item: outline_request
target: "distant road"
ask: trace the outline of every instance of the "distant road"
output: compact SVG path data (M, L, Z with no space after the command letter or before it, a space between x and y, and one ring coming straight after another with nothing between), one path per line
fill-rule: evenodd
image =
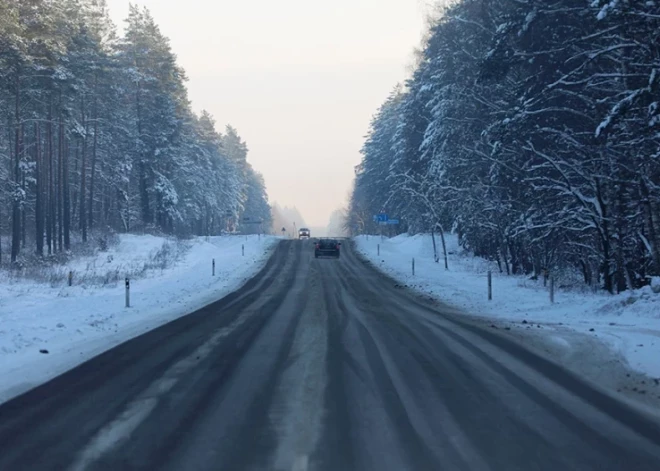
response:
M212 305L133 340L0 407L0 470L345 470L491 470L495 471L570 470L660 470L660 425L655 420L596 389L570 373L491 330L453 316L449 311L405 291L357 257L346 242L341 260L314 259L311 241L283 241L262 272L237 292Z

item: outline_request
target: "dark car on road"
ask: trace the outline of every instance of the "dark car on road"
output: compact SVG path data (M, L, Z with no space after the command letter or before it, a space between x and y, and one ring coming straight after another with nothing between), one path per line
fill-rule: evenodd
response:
M338 258L340 257L340 250L341 244L338 240L334 239L320 239L315 246L315 258L318 258L322 256L326 256Z
M311 233L310 229L306 228L301 228L299 231L299 239L304 239L304 238L308 239L311 237Z

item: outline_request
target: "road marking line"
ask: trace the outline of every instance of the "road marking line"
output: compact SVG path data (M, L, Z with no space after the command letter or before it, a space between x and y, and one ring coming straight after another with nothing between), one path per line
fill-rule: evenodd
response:
M219 343L232 332L247 321L253 310L246 310L228 326L221 329L191 354L174 364L157 380L151 383L135 400L130 403L118 417L100 430L82 451L70 471L84 471L93 463L126 440L149 415L156 407L160 398L171 390L178 382L183 374L210 354Z
M86 470L88 466L100 458L111 449L128 439L133 431L137 428L156 407L158 400L157 398L148 398L131 403L117 419L105 427L97 434L89 445L84 450L76 462L70 469L72 471L82 471Z
M296 458L292 468L292 471L308 471L309 456L305 455Z

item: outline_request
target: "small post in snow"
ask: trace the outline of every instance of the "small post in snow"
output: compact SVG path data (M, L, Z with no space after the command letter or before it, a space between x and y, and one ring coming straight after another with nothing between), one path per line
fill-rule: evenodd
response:
M68 286L70 287L72 286L73 276L73 272L71 271L69 271L68 276Z
M380 244L378 244L377 247L377 255L380 256Z
M492 271L489 270L488 273L488 300L491 301L492 301Z
M415 276L415 258L413 258L412 261L412 275Z
M242 256L246 255L245 254L245 246L243 243L242 248Z
M216 267L215 259L212 259L212 276L215 276L215 265Z
M125 300L126 308L130 308L130 282L129 277L125 278Z
M553 305L555 301L555 278L554 276L550 276L550 300Z

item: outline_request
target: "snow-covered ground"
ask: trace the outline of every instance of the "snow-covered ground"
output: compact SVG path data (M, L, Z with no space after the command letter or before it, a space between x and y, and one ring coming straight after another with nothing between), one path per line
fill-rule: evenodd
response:
M604 342L612 351L624 357L632 368L653 378L657 385L660 378L660 280L655 279L653 289L649 286L637 291L614 296L579 288L557 289L554 305L550 301L548 288L544 288L542 280L534 281L524 276L508 276L499 274L497 265L463 252L455 236L446 235L449 257L449 270L445 271L443 260L434 264L432 239L429 235L401 236L390 239L382 239L378 236L361 236L356 239L357 248L367 259L403 284L429 294L469 314L496 319L518 329L541 329L546 340L553 343L557 349L568 351L578 348L576 343L585 338L580 333ZM493 272L493 301L487 301L487 270ZM412 261L415 257L415 277L412 276ZM441 254L441 241L437 236L438 250Z
M198 309L220 298L239 287L265 264L278 239L274 237L235 236L200 238L182 242L149 235L122 235L117 246L91 256L79 258L57 270L61 273L73 272L73 287L59 281L54 285L10 278L6 272L0 272L0 403L52 378L92 357L144 332ZM124 277L128 274L131 278L131 307L126 309ZM212 276L212 259L216 260L216 277Z

